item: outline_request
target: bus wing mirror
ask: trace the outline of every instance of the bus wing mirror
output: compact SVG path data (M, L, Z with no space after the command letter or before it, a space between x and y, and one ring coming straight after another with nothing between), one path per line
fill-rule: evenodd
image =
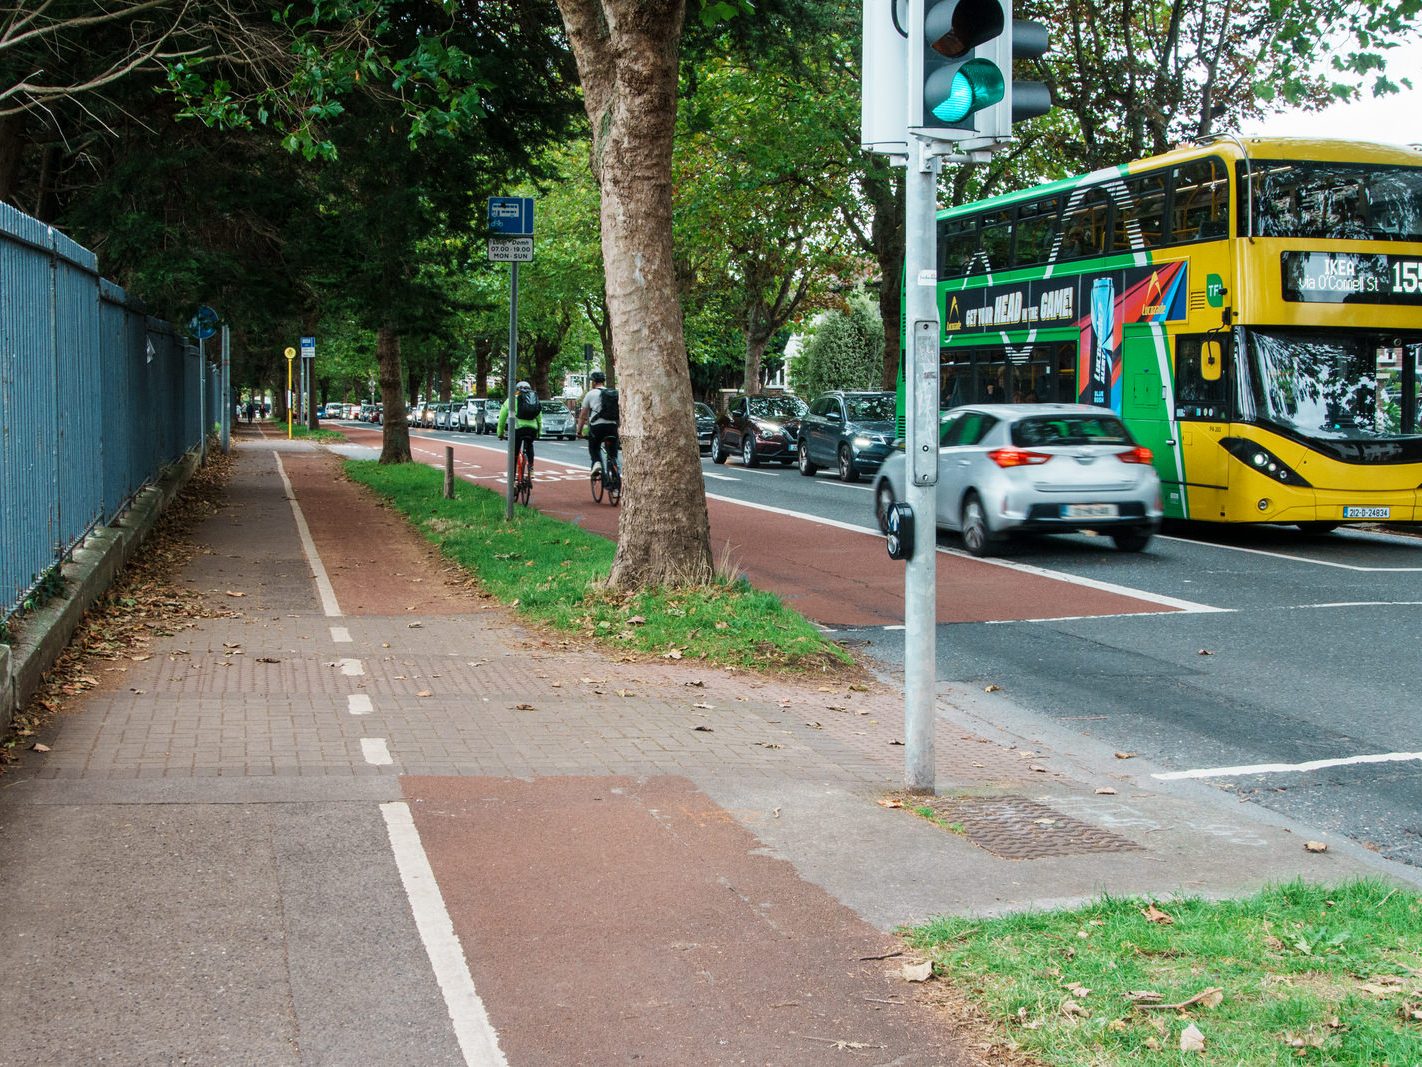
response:
M1222 346L1218 340L1206 340L1201 344L1200 359L1200 373L1203 380L1211 382L1217 381L1221 378L1223 369Z

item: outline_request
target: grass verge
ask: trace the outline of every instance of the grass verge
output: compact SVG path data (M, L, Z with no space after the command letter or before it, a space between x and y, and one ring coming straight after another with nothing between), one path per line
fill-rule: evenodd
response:
M1236 901L1103 899L1084 908L1023 914L994 919L947 918L907 931L908 941L934 961L936 971L970 994L1019 1047L1044 1062L1065 1067L1207 1063L1262 1065L1306 1064L1389 1065L1422 1064L1422 903L1417 894L1375 881L1357 881L1331 887L1289 883ZM1204 1038L1203 1054L1182 1050L1182 1036L1190 1025Z
M615 546L606 539L524 507L516 507L514 522L504 522L505 498L487 489L456 481L455 500L442 499L443 473L421 464L381 465L374 461L346 461L347 476L375 491L400 511L447 557L478 578L488 592L528 617L553 627L603 639L623 649L675 659L696 659L721 665L820 671L848 668L853 658L776 597L740 581L682 590L652 590L624 596L599 587L611 570Z
M341 432L323 429L312 430L304 425L293 424L291 428L293 438L301 438L320 442L337 441L345 441L345 435Z

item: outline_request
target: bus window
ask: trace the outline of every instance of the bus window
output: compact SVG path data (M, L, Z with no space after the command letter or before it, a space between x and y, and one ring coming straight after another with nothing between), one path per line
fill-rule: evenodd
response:
M1162 245L1165 226L1165 206L1168 171L1157 171L1152 173L1129 179L1126 183L1127 197L1125 204L1118 207L1112 247L1116 251L1126 251L1137 247L1152 248Z
M1422 241L1422 168L1315 162L1270 161L1257 163L1248 174L1240 167L1240 204L1243 211L1247 189L1252 187L1253 226L1259 236Z
M1020 207L1016 228L1015 265L1020 267L1045 264L1049 262L1056 233L1057 221L1061 206L1060 197L1050 197Z
M1062 218L1062 234L1059 258L1067 259L1097 256L1104 253L1109 232L1112 207L1111 199L1105 188L1095 187L1087 190L1077 202L1068 206Z
M973 259L977 250L977 219L970 216L966 218L946 219L939 223L939 274L941 278L958 277L970 273Z
M1011 254L1013 213L1010 208L990 213L982 217L980 247L986 259L987 271L1001 271L1011 266L1012 261Z
M1173 171L1172 205L1172 236L1175 243L1228 237L1228 178L1223 162L1214 156L1177 166Z
M1181 336L1176 338L1175 381L1175 418L1180 419L1223 421L1228 419L1228 377L1220 371L1228 364L1229 334L1216 333L1202 336Z

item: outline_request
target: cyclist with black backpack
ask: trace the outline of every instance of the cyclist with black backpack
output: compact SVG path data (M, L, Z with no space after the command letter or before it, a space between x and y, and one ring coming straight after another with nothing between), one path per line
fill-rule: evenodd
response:
M606 388L606 374L599 370L591 372L590 379L592 387L582 399L574 432L581 434L586 425L588 432L588 445L592 467L598 467L600 460L601 444L609 438L611 447L616 448L619 420L619 398L617 390Z
M525 454L528 472L532 472L534 460L534 442L541 433L541 404L528 381L519 381L516 386L514 396L505 400L499 409L496 428L500 440L505 438L511 398L514 405L514 427L516 448Z

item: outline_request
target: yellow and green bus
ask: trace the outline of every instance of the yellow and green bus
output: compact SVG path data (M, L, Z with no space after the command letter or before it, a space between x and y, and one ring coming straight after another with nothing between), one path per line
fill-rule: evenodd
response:
M1335 141L1230 137L938 213L941 407L987 402L1080 402L1112 408L1155 455L1167 517L1204 521L1287 523L1320 530L1351 522L1422 522L1422 404L1422 150Z

